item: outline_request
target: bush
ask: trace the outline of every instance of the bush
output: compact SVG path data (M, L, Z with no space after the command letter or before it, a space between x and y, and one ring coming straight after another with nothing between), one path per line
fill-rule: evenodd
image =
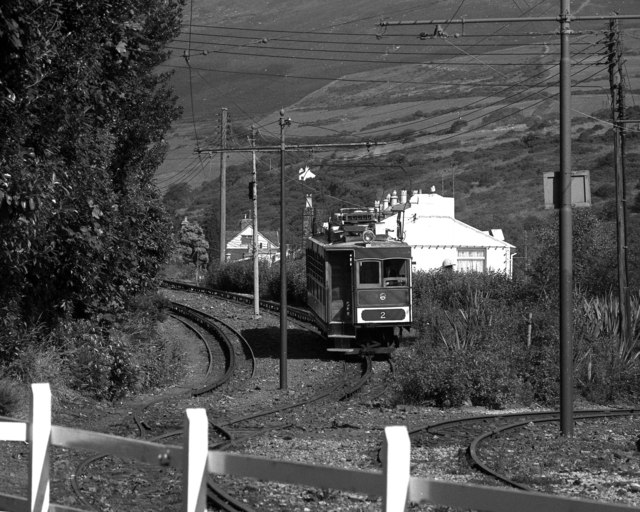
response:
M397 375L397 390L399 401L443 407L458 407L464 405L485 406L495 409L501 409L511 402L529 403L533 397L530 388L524 385L524 380L514 372L509 359L496 356L495 352L475 349L463 350L452 350L440 345L427 349L423 342L410 347L399 349L396 355Z
M418 403L425 402L440 406L458 406L464 403L499 408L509 403L529 404L533 401L553 405L557 399L556 389L558 380L557 351L554 347L557 343L557 322L552 311L536 300L526 282L509 279L503 274L446 272L414 273L414 326L417 330L419 342L398 352L400 372L398 392L399 399Z
M63 321L47 335L42 328L26 330L17 338L20 342L10 361L5 360L4 370L6 374L24 383L47 382L59 390L72 389L97 399L113 400L133 391L142 391L158 385L170 383L178 373L181 363L178 343L165 340L157 335L157 323L167 317L163 307L167 300L156 294L145 294L131 299L129 312L118 317L102 317L99 323L87 321Z
M0 379L0 416L10 416L17 411L21 403L24 399L23 394L20 389L18 383L12 380L5 378Z
M239 293L253 294L253 262L248 260L225 263L211 271L207 283L210 288ZM304 259L287 260L287 296L289 304L302 305L306 304L306 271ZM272 264L262 261L259 264L260 297L267 300L280 301L280 266L279 261Z

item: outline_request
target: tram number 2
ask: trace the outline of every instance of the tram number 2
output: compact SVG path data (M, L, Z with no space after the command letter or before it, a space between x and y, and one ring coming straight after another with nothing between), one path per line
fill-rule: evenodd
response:
M386 319L386 311L380 311L380 319L382 320Z

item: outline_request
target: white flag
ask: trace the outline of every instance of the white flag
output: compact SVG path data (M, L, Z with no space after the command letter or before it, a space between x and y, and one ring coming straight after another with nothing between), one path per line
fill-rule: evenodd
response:
M300 168L299 171L299 180L305 181L309 179L315 178L315 174L310 170L308 166L305 166L305 168Z

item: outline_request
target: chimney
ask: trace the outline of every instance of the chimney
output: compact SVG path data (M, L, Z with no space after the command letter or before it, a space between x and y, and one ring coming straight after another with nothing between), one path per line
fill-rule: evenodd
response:
M383 210L384 210L388 209L390 201L390 194L387 194L383 201Z
M252 224L252 219L250 218L248 218L247 214L244 214L243 219L241 219L240 224L240 230L242 230L246 228L247 226L251 226Z
M401 190L400 197L400 203L404 204L407 203L407 190Z
M397 192L398 191L394 190L391 196L391 199L390 206L393 206L397 204L398 202L398 197Z

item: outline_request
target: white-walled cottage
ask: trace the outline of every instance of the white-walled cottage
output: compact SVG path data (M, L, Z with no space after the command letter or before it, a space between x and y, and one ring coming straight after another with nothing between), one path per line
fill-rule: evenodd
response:
M253 258L253 228L252 219L246 217L240 221L240 232L227 232L226 257L226 261L234 261ZM280 260L280 249L278 231L268 231L262 232L258 230L258 258L272 263Z
M422 193L415 190L409 199L403 190L398 198L395 193L388 196L382 205L377 205L384 217L381 228L394 238L401 238L412 247L413 269L427 271L449 266L458 271L488 271L501 272L511 276L513 267L514 246L505 241L501 230L495 229L487 233L455 219L455 200L435 193Z

